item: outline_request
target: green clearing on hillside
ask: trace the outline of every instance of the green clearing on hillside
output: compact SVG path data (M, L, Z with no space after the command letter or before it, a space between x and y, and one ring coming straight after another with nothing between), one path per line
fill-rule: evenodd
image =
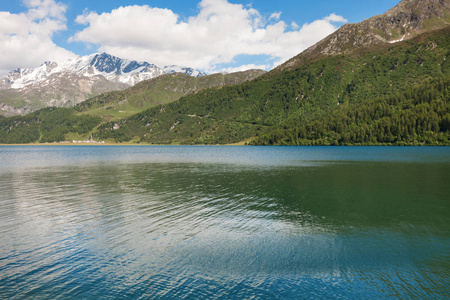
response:
M169 74L139 83L127 90L105 93L81 103L74 108L78 114L83 114L101 117L105 122L112 121L116 121L143 111L155 106L168 104L177 100L184 96L209 88L219 87L241 83L259 76L265 73L263 70L249 70L249 71L226 74L214 74L197 78L184 74Z

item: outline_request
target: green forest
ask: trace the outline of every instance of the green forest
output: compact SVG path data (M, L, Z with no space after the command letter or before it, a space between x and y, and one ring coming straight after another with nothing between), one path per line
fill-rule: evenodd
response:
M96 126L101 122L100 118L87 115L75 115L73 109L65 108L46 108L25 116L19 116L7 118L0 118L0 143L9 144L34 143L58 142L66 140L66 134L70 133L83 134L87 134Z
M450 77L431 81L409 91L357 104L353 106L341 106L327 114L323 114L312 120L303 117L291 118L276 128L252 141L252 145L381 145L450 145Z

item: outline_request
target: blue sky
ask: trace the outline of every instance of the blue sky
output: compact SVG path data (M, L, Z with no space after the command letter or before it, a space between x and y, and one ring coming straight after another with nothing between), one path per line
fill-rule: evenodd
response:
M400 0L313 0L279 1L255 0L77 0L10 0L0 2L0 52L5 54L0 59L0 73L19 67L35 67L46 60L62 61L75 55L86 55L98 52L107 52L120 57L147 61L161 66L171 64L190 66L209 72L238 70L254 67L270 69L309 47L347 22L354 23L384 12L397 4Z

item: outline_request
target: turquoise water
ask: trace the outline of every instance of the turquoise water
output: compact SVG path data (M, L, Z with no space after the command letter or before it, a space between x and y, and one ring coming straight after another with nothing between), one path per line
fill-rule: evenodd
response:
M123 146L2 146L0 153L0 299L100 299L104 298L161 299L335 299L449 299L450 268L450 148L440 147L180 147Z

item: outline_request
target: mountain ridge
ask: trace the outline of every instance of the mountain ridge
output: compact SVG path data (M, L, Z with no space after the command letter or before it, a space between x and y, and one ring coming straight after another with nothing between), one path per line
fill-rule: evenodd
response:
M450 25L450 0L402 0L397 5L381 15L377 15L358 23L349 23L344 25L336 31L317 43L278 67L277 69L281 71L294 68L308 60L329 55L349 54L359 48L363 48L376 45L390 44L411 39L420 34L426 32L444 28Z
M46 62L34 69L17 69L0 78L0 110L10 114L19 113L27 113L46 106L70 107L100 93L116 90L121 90L139 83L165 74L182 73L195 77L199 77L207 74L191 68L172 65L161 68L149 63L123 59L104 53L96 53L88 56L79 56L59 64L55 62Z
M77 57L66 61L60 64L49 61L45 62L36 68L15 69L0 79L0 89L9 89L7 88L18 89L43 81L55 73L74 73L78 75L90 77L94 76L101 75L113 82L120 82L131 86L141 81L151 79L164 74L177 73L184 73L196 77L204 76L206 73L187 67L182 67L174 65L162 67L162 68L150 63L124 59L105 53L95 53L90 55Z

